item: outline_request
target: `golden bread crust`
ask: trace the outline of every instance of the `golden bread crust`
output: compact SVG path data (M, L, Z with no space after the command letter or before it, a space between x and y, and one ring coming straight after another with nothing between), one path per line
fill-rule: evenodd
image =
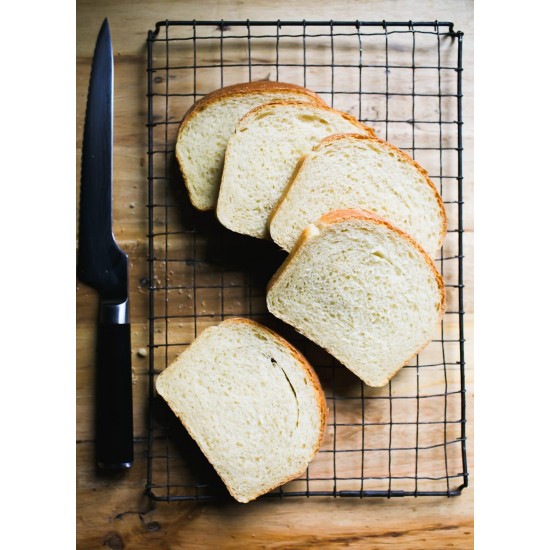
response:
M245 125L249 118L252 118L262 111L265 110L274 105L295 106L306 110L311 108L311 104L304 103L294 100L288 100L274 100L258 106L252 109L242 117L237 126L237 130L241 126ZM342 111L330 107L323 103L316 105L316 108L325 111L338 114L361 130L368 132L368 135L372 136L376 136L374 129L366 125L351 115Z

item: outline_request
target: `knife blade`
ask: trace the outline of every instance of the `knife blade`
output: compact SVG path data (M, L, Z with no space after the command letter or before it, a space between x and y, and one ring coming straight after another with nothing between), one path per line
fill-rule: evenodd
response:
M113 55L109 24L105 18L99 32L94 52L89 86L83 135L77 264L77 275L80 281L97 290L99 297L99 313L97 329L95 383L95 456L97 467L106 470L122 470L130 468L133 462L133 435L131 349L128 283L128 257L116 243L113 233L112 197L113 189L113 116L114 72Z

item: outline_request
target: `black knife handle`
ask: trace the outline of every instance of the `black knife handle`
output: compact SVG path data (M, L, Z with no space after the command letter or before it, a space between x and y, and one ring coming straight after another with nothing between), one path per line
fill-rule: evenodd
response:
M111 308L102 303L98 328L96 380L96 462L98 467L104 470L122 470L130 468L133 462L133 433L131 343L130 324L113 317Z

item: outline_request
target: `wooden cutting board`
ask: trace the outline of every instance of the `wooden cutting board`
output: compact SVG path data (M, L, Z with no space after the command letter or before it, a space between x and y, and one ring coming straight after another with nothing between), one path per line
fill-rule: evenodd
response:
M98 29L104 17L109 17L115 58L115 168L114 231L120 246L130 255L136 463L130 471L113 479L95 474L93 465L92 386L94 333L98 296L83 284L76 282L77 328L77 548L310 548L317 545L326 548L381 548L396 544L398 548L473 548L473 217L472 213L473 191L473 74L468 69L473 65L473 2L403 0L394 4L377 0L364 4L338 0L325 5L311 0L302 1L299 7L292 2L274 4L268 1L227 3L213 0L145 3L135 1L79 0L77 4L77 163L79 167L83 120L92 53ZM148 342L147 185L147 161L146 34L159 19L219 19L247 20L307 19L328 20L428 20L453 21L456 28L465 32L464 47L463 103L464 127L465 329L466 343L468 467L471 485L457 498L351 499L316 498L306 499L265 500L245 505L238 504L158 503L153 507L145 496L147 427L145 414L148 384L146 351Z

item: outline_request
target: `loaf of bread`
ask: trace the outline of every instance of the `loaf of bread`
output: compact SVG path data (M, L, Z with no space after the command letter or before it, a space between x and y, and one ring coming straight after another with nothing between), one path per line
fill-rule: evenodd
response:
M273 100L291 100L326 105L319 96L303 87L292 84L267 81L259 81L224 87L205 96L194 104L185 115L180 126L176 143L175 152L192 204L199 210L215 210L223 166L224 156L228 139L235 129L235 125L241 117L254 107Z
M385 385L398 370L430 341L445 308L445 291L443 281L431 258L409 235L375 214L355 209L331 211L305 229L295 246L268 286L267 303L269 311L330 353L368 385L378 387Z
M434 258L442 243L446 233L446 215L441 197L425 171L408 155L394 146L374 136L355 134L340 134L325 138L303 159L290 185L271 216L270 231L272 239L287 251L291 250L305 227L327 212L338 209L355 208L364 209L378 214L409 234Z
M248 502L288 481L301 475L320 447L326 423L327 406L318 378L304 357L283 338L256 322L239 318L232 318L206 330L156 379L156 389L181 421L226 485L231 495L239 502Z
M265 104L250 111L239 122L227 145L225 161L217 207L217 215L222 224L233 231L258 238L269 238L268 218L289 183L299 160L324 138L332 134L353 132L373 136L374 131L349 115L330 108L317 105L287 101Z

